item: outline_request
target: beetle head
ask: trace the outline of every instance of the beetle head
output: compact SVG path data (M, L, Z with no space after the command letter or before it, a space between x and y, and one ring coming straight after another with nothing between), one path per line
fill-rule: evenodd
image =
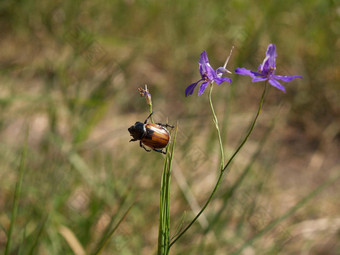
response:
M145 134L146 130L145 131L145 126L144 124L140 122L137 122L129 128L128 127L128 132L129 130L131 136L135 139L139 140L142 139Z

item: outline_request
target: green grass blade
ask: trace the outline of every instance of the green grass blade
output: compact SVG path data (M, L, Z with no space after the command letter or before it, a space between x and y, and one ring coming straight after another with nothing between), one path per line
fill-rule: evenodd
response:
M10 225L7 237L7 241L4 254L7 255L10 253L11 244L12 240L12 235L13 229L17 214L21 190L25 168L27 151L27 144L28 134L29 132L27 128L26 133L25 142L21 157L21 159L19 167L19 173L18 180L16 184L14 196L13 201L13 206L11 214L11 218Z
M45 227L45 225L49 217L47 216L45 216L45 217L41 223L39 224L37 234L32 244L30 249L29 250L28 254L30 255L37 254L34 252L36 247L37 247L38 243L39 240Z
M114 233L118 228L122 222L123 222L134 205L136 203L133 203L126 211L119 221L118 222L114 227L108 234L96 251L92 254L94 255L101 254L101 253L103 249L111 238Z
M171 170L177 132L177 124L176 126L175 134L170 147L168 146L166 150L166 155L163 169L160 194L160 201L159 224L158 247L157 255L164 255L169 254L170 246L169 247L170 241L170 198Z
M157 254L160 255L164 253L163 251L164 243L164 234L165 224L164 226L165 217L164 212L165 196L166 190L165 192L166 177L166 173L168 165L168 146L166 150L166 155L164 163L162 175L161 179L160 198L159 218L159 224L158 243L158 250Z
M131 190L131 186L129 187L128 187L126 191L122 197L122 199L119 203L118 208L115 214L111 216L110 222L109 222L97 244L93 251L98 251L103 245L104 244L107 237L110 233L114 223L115 222L117 217L118 217L118 214L127 203L128 198Z

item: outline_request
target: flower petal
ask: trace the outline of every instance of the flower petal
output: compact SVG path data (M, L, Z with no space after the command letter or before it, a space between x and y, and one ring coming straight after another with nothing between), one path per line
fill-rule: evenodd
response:
M304 77L296 75L292 76L288 76L274 75L273 78L286 82L290 82L292 80L296 78L301 78L301 79Z
M285 89L279 82L274 79L269 79L269 83L273 86L277 88L285 93L286 93Z
M207 56L207 52L205 50L201 53L199 63L201 64L205 64L209 63L209 60Z
M199 69L201 76L207 72L207 68L205 67L210 66L211 69L211 67L209 63L209 62L206 51L205 50L201 53L199 63Z
M267 77L259 76L254 78L253 78L252 82L254 82L265 81L269 79Z
M247 75L252 76L253 74L251 73L253 72L245 68L236 68L234 72L241 75Z
M261 75L257 73L252 71L245 68L236 68L234 72L241 75L248 75L253 78L255 78L256 75L255 74Z
M206 82L202 83L199 89L198 96L202 95L207 86L208 86L209 82Z
M212 81L213 80L218 77L215 70L211 67L209 63L205 65L205 69L206 71L205 73L208 78L208 80Z
M195 88L201 80L198 81L188 86L185 90L185 95L186 97L193 94Z
M267 47L266 56L270 57L269 58L268 61L270 68L271 66L274 70L275 69L277 53L276 52L276 48L275 44L271 44Z
M275 65L277 55L276 52L276 48L275 44L271 44L267 46L266 56L262 64L259 66L258 71L265 75L272 73L274 73L276 64Z
M227 77L217 77L215 78L214 79L215 83L218 85L219 85L224 82L228 82L231 83L232 81L232 79Z

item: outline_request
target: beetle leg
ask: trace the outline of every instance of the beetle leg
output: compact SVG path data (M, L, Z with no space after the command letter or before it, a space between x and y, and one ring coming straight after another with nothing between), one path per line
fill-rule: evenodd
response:
M149 118L152 116L153 112L151 112L149 116L148 116L144 122L144 124L146 124Z
M163 127L167 127L174 128L174 126L172 125L160 123L155 123L158 125L162 126Z
M150 152L152 151L150 150L149 150L143 145L141 141L140 142L140 147L144 149L145 151Z
M137 139L133 138L128 142L137 141Z
M153 149L154 151L164 154L166 154L166 152L160 149Z

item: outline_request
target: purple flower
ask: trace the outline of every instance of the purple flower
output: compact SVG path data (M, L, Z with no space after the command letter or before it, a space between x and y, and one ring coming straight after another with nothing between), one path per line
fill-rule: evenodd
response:
M185 90L185 96L192 95L196 86L202 81L204 82L200 85L200 87L198 93L199 96L202 95L208 84L214 82L219 85L224 82L226 81L230 83L231 83L232 79L226 77L222 77L223 74L229 72L230 74L230 71L229 71L223 67L220 67L216 70L213 69L209 63L209 62L206 51L202 51L199 62L199 70L201 75L201 79L198 81L188 86Z
M252 82L265 81L267 81L273 86L284 92L285 92L285 88L276 80L280 80L285 82L289 82L294 79L297 78L304 78L301 76L296 75L294 76L287 76L275 75L275 71L276 67L275 62L277 56L276 52L276 48L275 44L270 44L267 49L266 54L266 56L262 64L258 67L258 72L254 72L249 70L245 68L236 68L235 73L242 75L248 75L253 78Z
M139 91L141 96L144 97L145 97L146 101L146 102L148 105L152 105L152 103L151 94L150 94L146 84L145 85L145 89L141 88L138 88L138 92Z

